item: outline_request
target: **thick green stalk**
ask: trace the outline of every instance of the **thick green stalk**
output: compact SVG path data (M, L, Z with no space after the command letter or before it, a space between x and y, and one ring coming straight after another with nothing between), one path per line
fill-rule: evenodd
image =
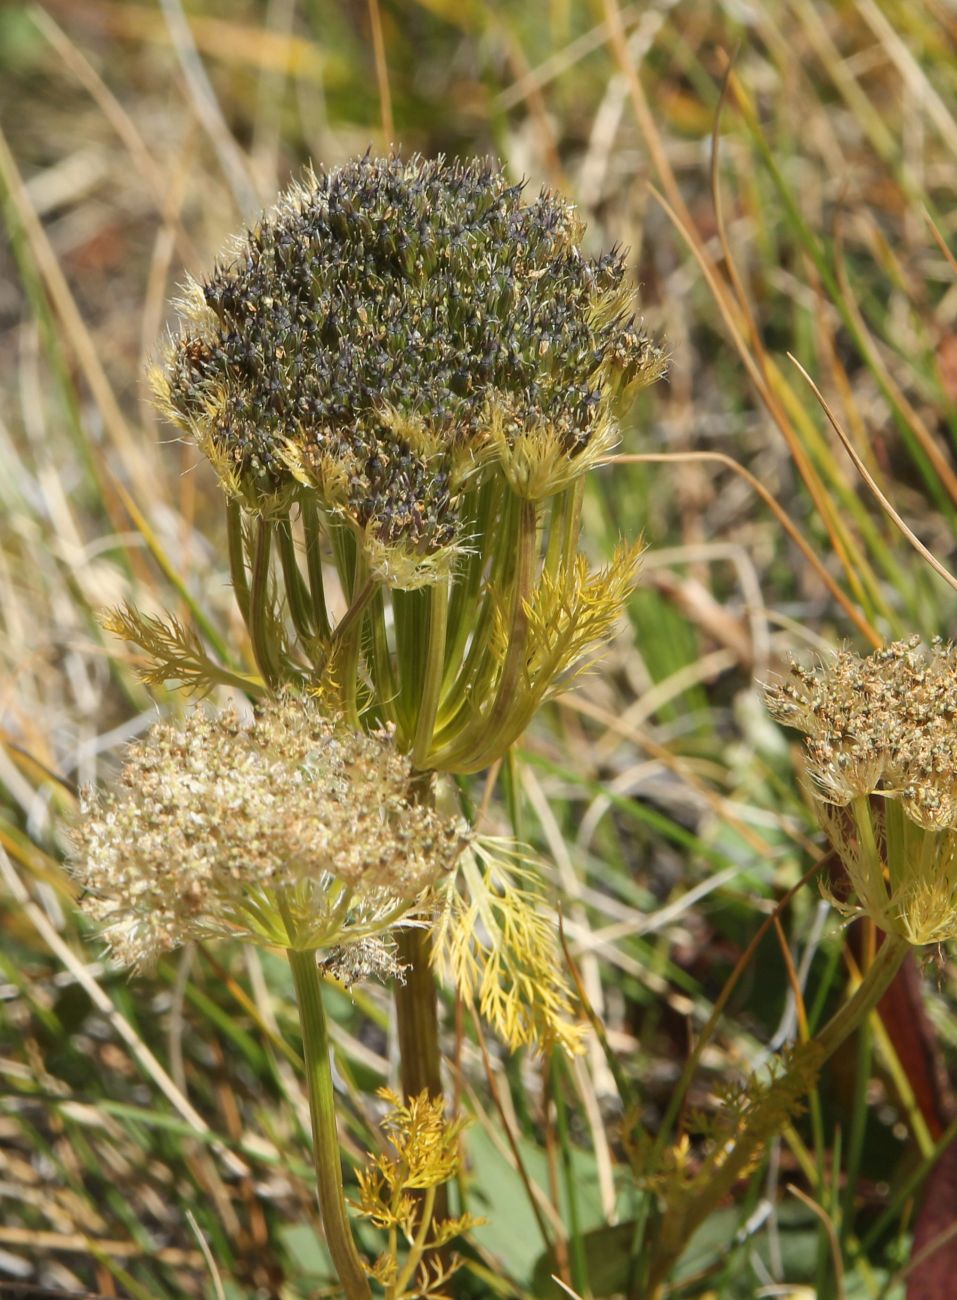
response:
M437 985L431 965L431 933L426 929L410 928L399 931L397 936L398 958L405 966L405 983L395 983L395 999L400 1061L400 1079L405 1098L409 1099L425 1092L432 1098L442 1096ZM433 1188L434 1195L429 1206L422 1205L423 1215L427 1209L439 1222L448 1216L448 1194L446 1184Z
M431 937L428 929L408 928L398 932L398 957L405 967L405 982L395 986L395 995L402 1089L407 1099L413 1097L425 1090L433 1098L442 1094L441 1084L436 982L431 966Z
M736 1141L730 1154L723 1153L702 1191L677 1213L665 1213L660 1225L647 1291L633 1292L632 1300L654 1299L662 1294L665 1282L692 1235L745 1173L767 1140L765 1107L758 1103L752 1123ZM906 939L887 934L855 993L806 1046L815 1048L819 1067L828 1060L841 1045L866 1019L893 980L910 948ZM802 1070L801 1062L774 1083L771 1096L786 1092Z
M425 1091L432 1098L442 1096L441 1061L438 1015L438 988L431 962L432 948L431 932L426 928L406 928L397 933L398 957L405 967L405 983L396 982L394 988L402 1090L407 1100ZM433 789L430 777L427 773L414 782L410 794L414 800L433 800ZM437 1188L434 1208L437 1219L447 1216L447 1191L444 1185Z
M372 1294L365 1270L355 1244L345 1206L329 1050L329 1041L315 952L289 950L287 954L295 986L303 1038L303 1050L312 1126L313 1152L320 1212L327 1245L347 1300L372 1300Z

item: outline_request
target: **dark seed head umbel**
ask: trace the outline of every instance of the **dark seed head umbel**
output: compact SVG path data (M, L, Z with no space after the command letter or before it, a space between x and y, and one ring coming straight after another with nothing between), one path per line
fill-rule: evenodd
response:
M588 260L578 248L583 226L568 202L545 191L529 203L496 166L483 162L364 157L295 185L260 222L223 255L207 280L191 284L180 306L181 327L155 380L163 406L201 444L230 491L259 513L285 506L304 491L385 548L397 545L425 558L457 544L457 499L464 483L501 465L517 491L539 497L561 489L614 441L614 418L624 397L661 374L664 360L634 319L619 252Z

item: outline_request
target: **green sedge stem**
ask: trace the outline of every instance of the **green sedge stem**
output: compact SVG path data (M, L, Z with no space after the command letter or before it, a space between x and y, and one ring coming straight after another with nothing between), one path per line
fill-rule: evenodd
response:
M320 1212L328 1248L347 1300L372 1300L372 1292L353 1237L345 1206L330 1059L330 1046L315 953L289 950L287 954L294 981L303 1039L303 1051L312 1127L313 1153Z

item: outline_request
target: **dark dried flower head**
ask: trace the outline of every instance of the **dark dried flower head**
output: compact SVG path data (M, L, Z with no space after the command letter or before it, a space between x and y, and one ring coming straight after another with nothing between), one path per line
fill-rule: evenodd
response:
M865 658L843 651L815 671L792 666L789 680L768 690L769 709L781 722L805 732L808 768L818 800L819 817L846 870L856 896L856 905L834 900L846 913L865 912L883 929L919 945L957 936L957 646L937 640L928 648L916 637L889 645Z
M587 468L615 442L615 413L626 396L660 375L664 362L631 315L622 259L616 252L590 260L579 251L582 225L569 203L546 192L528 204L497 167L479 162L364 157L292 187L254 229L235 243L203 284L193 284L181 305L182 327L155 382L164 408L203 446L229 490L257 512L284 508L305 487L367 539L401 583L427 579L415 570L463 543L455 510L464 479L497 464L523 496L550 496Z
M419 803L409 803L410 762L396 751L389 733L362 734L346 731L322 716L310 701L292 697L264 704L247 726L229 709L214 717L197 709L181 723L161 723L131 748L117 790L89 796L73 833L72 871L84 891L84 906L121 962L139 965L191 939L231 934L300 950L336 948L339 963L345 948L380 936L394 925L415 919L409 912L440 874L453 868L462 847L461 827Z

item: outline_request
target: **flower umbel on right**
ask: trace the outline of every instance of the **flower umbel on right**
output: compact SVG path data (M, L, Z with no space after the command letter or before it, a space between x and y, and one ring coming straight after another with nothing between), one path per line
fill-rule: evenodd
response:
M957 937L957 646L936 639L928 648L917 638L894 643L864 658L846 650L814 670L792 665L788 679L767 689L768 708L777 720L804 733L808 773L819 819L846 870L855 899L831 899L845 915L867 914L881 930L918 946Z

